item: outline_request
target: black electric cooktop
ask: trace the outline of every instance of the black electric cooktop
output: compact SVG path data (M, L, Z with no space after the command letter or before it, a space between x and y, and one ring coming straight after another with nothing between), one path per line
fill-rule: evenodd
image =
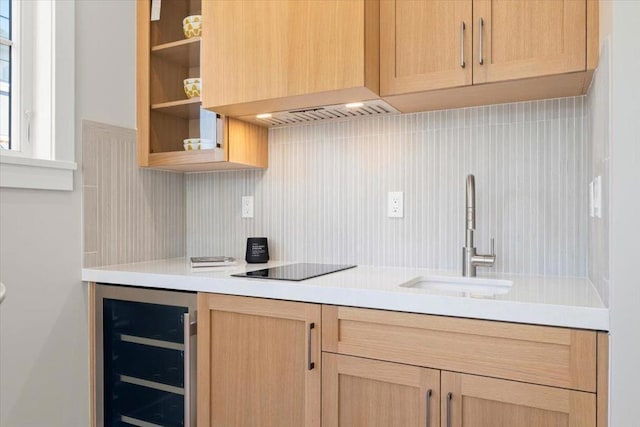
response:
M280 280L299 281L332 273L356 267L356 265L343 265L325 264L303 263L298 263L281 266L268 268L235 274L231 276Z

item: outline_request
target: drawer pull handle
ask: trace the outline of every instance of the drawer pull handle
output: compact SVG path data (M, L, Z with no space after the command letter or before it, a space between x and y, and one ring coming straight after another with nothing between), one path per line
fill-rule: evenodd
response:
M461 35L460 47L461 53L460 64L461 68L465 68L466 65L465 60L465 54L464 50L465 44L464 46L465 40L465 32L466 26L464 20L463 22L462 20L460 29Z
M190 313L188 312L183 314L184 351L183 355L184 361L184 423L185 427L190 427L195 425L195 414L192 413L191 408L192 404L191 379L191 356L192 352L191 343L191 337L197 333L197 323L190 320Z
M430 388L426 393L426 427L430 427L430 402L432 394L432 390Z
M480 17L479 20L479 65L483 65L484 62L483 57L483 33L484 21L482 17Z
M312 360L312 331L315 327L315 323L311 323L309 324L308 335L308 346L307 350L308 360L308 370L310 371L314 369L315 365L315 364Z
M447 392L446 409L446 425L447 427L451 427L451 406L452 394L450 391L448 394Z

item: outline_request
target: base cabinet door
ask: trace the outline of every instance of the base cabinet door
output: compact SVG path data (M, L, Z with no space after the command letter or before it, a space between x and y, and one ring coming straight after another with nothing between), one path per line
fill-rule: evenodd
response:
M440 371L394 363L328 353L323 353L323 423L324 427L437 427L440 419L439 407L440 393Z
M441 406L442 416L441 427L596 427L596 394L590 393L470 375L442 371L442 395Z
M319 305L234 296L209 294L198 294L198 426L235 426L250 427L267 426L290 427L319 427L321 410L320 395L321 390L320 329L321 310Z

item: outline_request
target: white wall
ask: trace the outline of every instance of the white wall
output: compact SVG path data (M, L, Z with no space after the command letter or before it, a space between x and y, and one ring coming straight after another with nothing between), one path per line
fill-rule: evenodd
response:
M68 192L40 191L2 188L0 193L0 278L7 287L7 296L0 309L0 425L9 427L64 426L86 426L88 418L88 386L86 292L80 280L80 191Z
M81 190L80 173L76 172L74 192L54 192L0 188L0 279L8 286L7 297L0 308L0 425L4 427L84 427L89 425L89 389L87 307L86 286L81 283ZM81 120L85 118L131 128L135 126L135 1L78 1L76 7L76 162L81 160Z
M135 64L135 30L136 4L135 0L111 0L107 1L76 1L76 69L77 79L76 90L77 94L76 105L77 117L132 129L136 127L135 96L136 85ZM81 129L80 123L76 123L76 129Z
M612 427L636 426L640 417L638 386L640 382L640 296L640 273L637 267L640 253L640 123L640 48L639 42L640 1L618 1L613 4L612 95L611 186L611 236L610 245L611 267L611 391L610 402Z

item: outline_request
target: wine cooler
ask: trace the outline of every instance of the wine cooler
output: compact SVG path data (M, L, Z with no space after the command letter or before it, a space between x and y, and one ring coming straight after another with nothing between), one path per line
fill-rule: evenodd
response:
M96 345L95 362L96 387L95 406L96 426L112 427L129 426L152 427L195 427L195 413L196 323L195 315L196 293L159 290L97 284L95 290L95 341Z

